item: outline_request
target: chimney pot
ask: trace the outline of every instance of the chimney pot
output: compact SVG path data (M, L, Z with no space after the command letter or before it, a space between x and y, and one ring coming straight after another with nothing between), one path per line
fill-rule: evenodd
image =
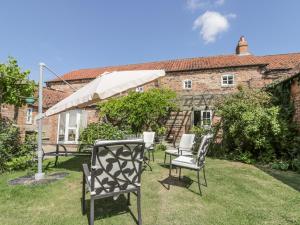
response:
M244 36L241 36L239 40L238 44L236 48L236 54L239 55L250 55L249 51L248 50L248 44Z

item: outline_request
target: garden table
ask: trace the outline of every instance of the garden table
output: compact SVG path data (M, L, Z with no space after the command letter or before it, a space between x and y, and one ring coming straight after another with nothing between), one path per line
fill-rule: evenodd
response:
M70 144L60 143L57 143L53 144L48 144L46 145L55 146L55 151L46 152L45 153L43 149L43 157L46 156L55 156L55 165L56 167L57 163L59 156L71 156L69 155L75 156L73 155L80 156L90 156L93 148L93 145L87 144ZM77 147L77 151L70 151L66 150L70 147Z

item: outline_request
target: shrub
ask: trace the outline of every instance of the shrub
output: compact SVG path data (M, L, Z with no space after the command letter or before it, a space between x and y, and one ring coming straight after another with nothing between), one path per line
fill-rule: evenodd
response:
M116 127L111 124L107 123L102 123L98 122L100 123L90 123L81 133L79 138L82 143L89 144L94 144L95 140L101 139L106 140L114 140L123 139L124 137L128 132L120 130Z
M279 170L283 170L284 171L288 170L289 166L289 163L281 161L276 161L272 163L271 164L271 168Z
M241 89L238 93L225 97L215 105L217 114L222 118L221 123L221 127L223 131L223 146L225 147L227 156L230 158L248 163L258 161L267 163L273 161L277 158L276 151L278 147L278 140L282 140L283 135L286 130L286 124L280 119L280 108L272 104L271 95L266 92L258 90Z
M104 118L109 122L115 126L119 127L119 129L123 129L129 127L133 133L141 133L142 131L150 129L155 131L164 124L168 116L169 112L175 108L176 106L174 101L176 96L175 92L167 89L152 89L145 92L140 93L136 92L130 92L127 96L123 96L118 98L113 98L105 102L100 103L99 107L100 111L100 116Z
M20 140L19 129L15 126L10 121L6 120L0 120L0 172L4 172L7 168L6 167L6 163L12 159L15 155L17 155L20 148Z
M12 170L25 169L33 164L33 159L35 155L35 149L34 145L36 144L36 136L28 136L23 144L20 141L20 137L19 130L11 121L5 120L1 120L0 133L0 173L8 170Z

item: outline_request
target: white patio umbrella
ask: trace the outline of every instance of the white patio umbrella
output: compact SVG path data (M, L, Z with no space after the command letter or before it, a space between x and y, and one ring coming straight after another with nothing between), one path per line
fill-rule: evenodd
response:
M78 108L86 106L98 101L103 100L128 90L145 84L155 80L165 75L165 70L136 70L134 71L130 71L108 72L104 73L66 98L56 104L50 108L45 112L45 116L50 116L72 108Z
M46 117L74 108L78 108L82 107L87 106L93 103L113 96L128 90L145 84L155 80L165 75L165 70L140 70L132 71L108 72L104 73L91 82L81 88L69 96L47 110L44 115L41 114L42 110L42 88L43 68L47 66L40 62L40 73L39 96L38 135L38 173L35 174L35 180L43 179L44 175L42 171L42 120L45 115Z

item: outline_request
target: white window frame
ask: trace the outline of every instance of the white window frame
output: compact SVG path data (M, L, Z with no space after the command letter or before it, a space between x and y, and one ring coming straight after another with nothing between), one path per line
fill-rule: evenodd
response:
M234 74L225 74L221 76L221 86L224 87L230 87L234 86L235 82L235 78ZM228 84L228 78L231 77L232 75L232 79L233 83L232 84ZM227 83L224 83L224 78L227 78Z
M57 143L68 144L78 144L79 135L80 125L81 114L82 114L81 110L76 110L76 127L69 127L69 124L70 112L74 110L71 110L66 112L65 127L64 136L64 140L62 141L59 140L59 128L60 124L61 114L59 114L58 122L57 133ZM69 131L70 129L74 130L75 128L75 141L68 141Z
M26 111L26 119L25 123L28 124L32 124L33 122L33 108L32 107L28 107Z
M186 90L191 90L192 88L192 80L188 79L187 80L183 80L183 89Z
M205 127L211 127L212 123L212 112L213 114L212 110L201 110L201 125ZM209 117L210 121L210 124L208 125L203 123L204 119L204 114L205 112L209 112L210 114L210 119Z
M138 86L140 87L136 87L136 92L140 92L138 93L144 92L144 87L142 86Z

